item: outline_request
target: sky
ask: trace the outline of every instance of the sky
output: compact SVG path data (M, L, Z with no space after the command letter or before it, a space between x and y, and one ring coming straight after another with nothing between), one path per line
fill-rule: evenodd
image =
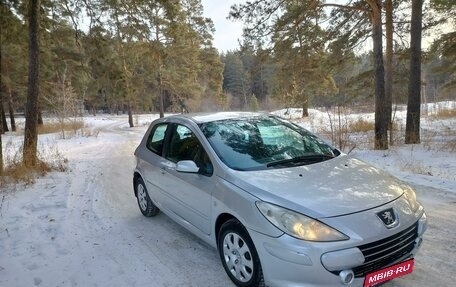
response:
M239 41L242 37L242 30L243 26L242 22L226 19L233 4L245 3L245 0L202 0L202 5L203 3L205 17L211 18L213 20L216 31L215 30L213 45L220 51L234 50L239 48ZM422 44L424 49L428 48L434 39L436 35L428 35L424 34ZM371 50L373 45L368 41L360 48L361 52ZM444 28L445 31L450 29Z
M239 46L239 41L242 37L243 24L239 21L235 21L227 19L231 6L235 4L244 3L246 0L201 0L204 10L204 17L211 18L214 23L215 29L213 45L220 51L236 50ZM89 22L88 18L83 17L79 24L84 31L88 31Z
M235 22L231 20L226 19L230 11L230 7L234 4L241 3L245 1L239 0L201 0L204 7L204 13L205 17L211 18L213 20L216 31L215 30L213 45L220 51L236 50L239 46L239 41L242 35L242 29L243 25L242 22L237 21Z

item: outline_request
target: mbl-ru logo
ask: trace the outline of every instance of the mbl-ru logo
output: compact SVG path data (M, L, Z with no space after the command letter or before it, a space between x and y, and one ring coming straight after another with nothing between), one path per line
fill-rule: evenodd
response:
M366 275L363 287L377 286L377 284L393 279L403 275L411 273L413 270L414 265L414 261L415 260L411 259L404 262L388 267L376 272L372 273Z

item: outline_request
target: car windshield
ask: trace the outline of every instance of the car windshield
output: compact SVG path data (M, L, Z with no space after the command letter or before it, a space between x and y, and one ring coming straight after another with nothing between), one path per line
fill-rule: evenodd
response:
M304 129L285 120L272 116L264 116L262 117L256 117L222 120L204 123L199 125L203 133L210 143L221 160L229 167L236 170L255 170L303 165L319 162L333 158L341 154L337 150L325 143L317 137Z

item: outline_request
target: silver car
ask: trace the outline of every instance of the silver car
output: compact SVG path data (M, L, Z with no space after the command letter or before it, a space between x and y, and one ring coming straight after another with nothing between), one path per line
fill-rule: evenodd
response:
M238 286L371 286L411 272L413 268L413 257L421 243L427 223L424 208L418 203L414 192L410 187L384 172L334 148L303 128L276 116L258 113L223 112L207 114L189 114L166 117L153 122L135 152L136 166L133 179L135 195L142 214L149 217L161 211L218 250L224 268L230 279Z

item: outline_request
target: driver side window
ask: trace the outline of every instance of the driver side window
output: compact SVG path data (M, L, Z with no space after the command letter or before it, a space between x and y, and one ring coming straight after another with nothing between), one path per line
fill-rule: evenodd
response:
M190 129L185 126L181 125L176 125L173 131L170 139L169 146L166 158L171 161L176 163L183 160L193 160L200 169L199 173L207 176L211 176L213 172L213 167L207 154L198 139L195 135Z

